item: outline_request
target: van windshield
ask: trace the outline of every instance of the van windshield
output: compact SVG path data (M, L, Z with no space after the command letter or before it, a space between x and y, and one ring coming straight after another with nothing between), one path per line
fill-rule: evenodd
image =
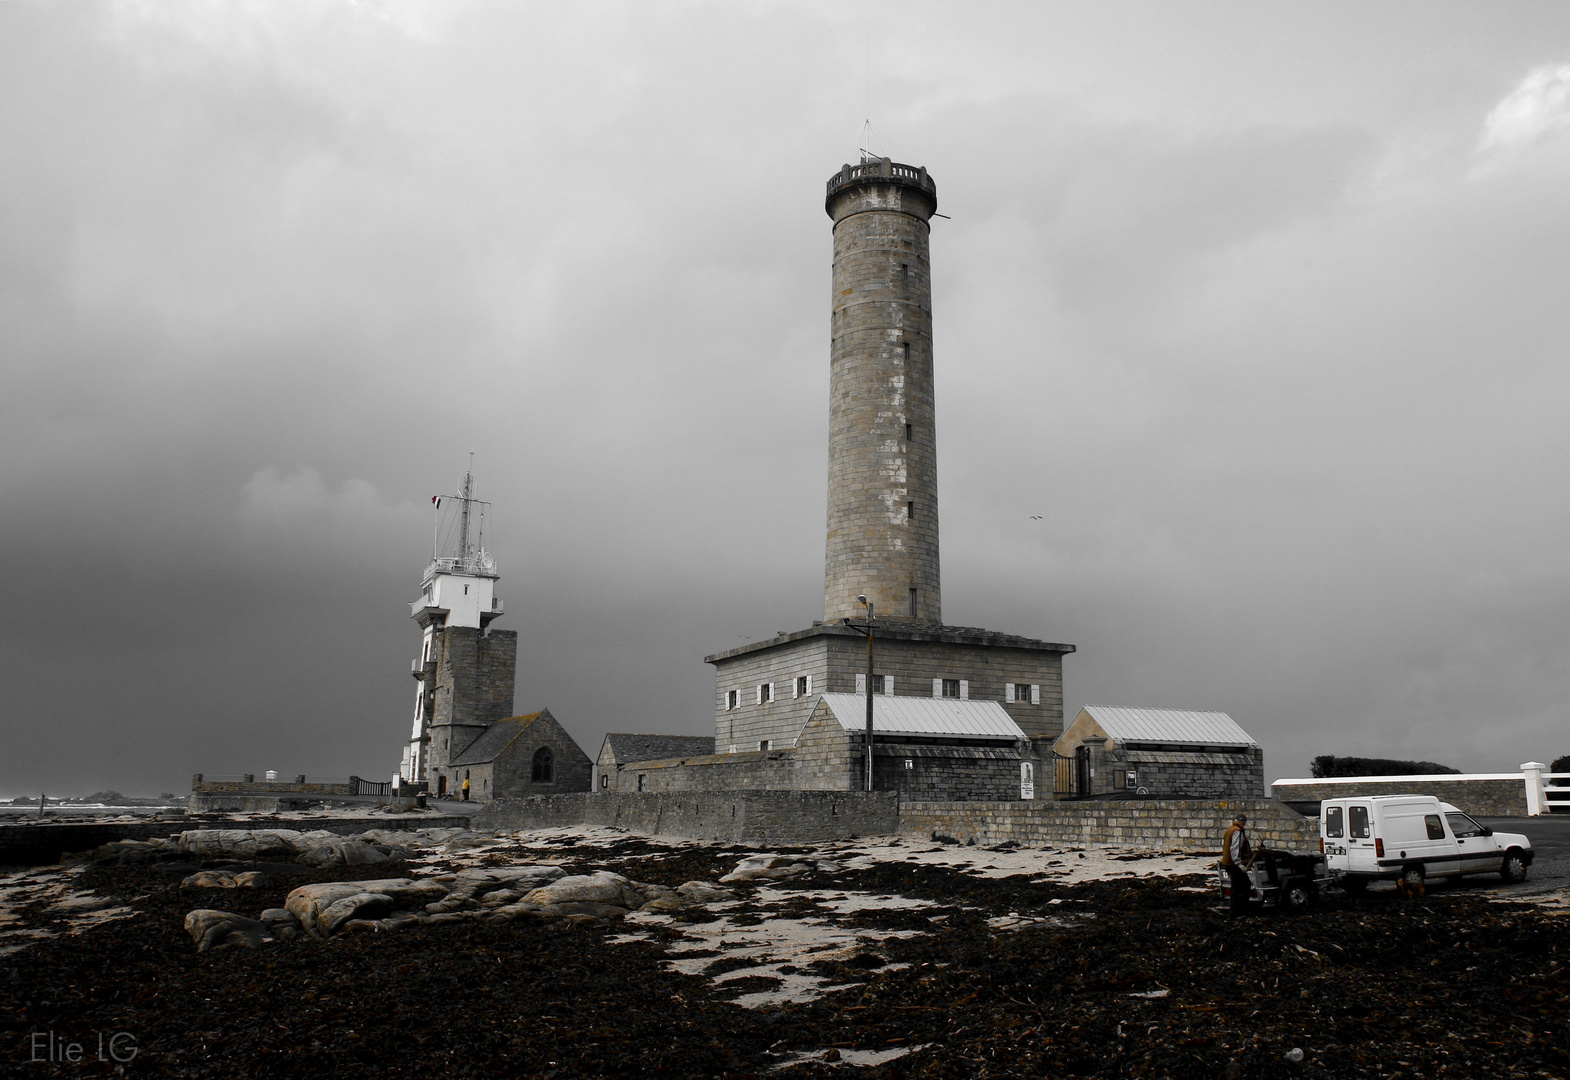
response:
M1350 836L1358 838L1368 838L1371 834L1369 819L1369 808L1365 805L1354 805L1348 806L1348 823Z
M1344 834L1344 816L1342 808L1338 806L1327 807L1325 813L1325 833L1328 838L1342 838Z
M1446 817L1450 825L1451 830L1458 839L1481 836L1483 835L1483 828L1466 814L1458 812L1448 812Z

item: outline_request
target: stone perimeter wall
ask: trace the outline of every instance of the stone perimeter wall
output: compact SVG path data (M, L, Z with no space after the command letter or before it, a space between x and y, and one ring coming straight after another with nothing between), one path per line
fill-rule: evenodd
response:
M350 796L355 794L354 786L349 783L298 783L291 781L204 781L198 773L192 784L192 794L235 793L250 795L295 795Z
M966 842L973 839L979 844L1012 840L1024 844L1068 844L1219 853L1221 836L1237 811L1247 813L1253 846L1302 851L1318 850L1318 820L1302 815L1272 799L1111 801L1107 802L944 802L904 803L900 808L900 834L929 840L935 834Z
M1309 802L1348 797L1403 794L1431 795L1473 816L1507 817L1526 816L1528 811L1524 777L1461 780L1401 779L1373 780L1358 778L1342 781L1329 780L1307 784L1275 783L1272 788L1276 798L1293 802Z
M636 833L752 843L801 842L879 835L900 835L929 839L934 835L981 843L1064 844L1204 852L1218 851L1222 832L1239 809L1248 814L1255 844L1300 851L1317 850L1318 823L1271 799L1183 800L1098 803L996 802L902 802L895 792L736 791L681 793L617 793L501 798L474 816L476 830L516 830L584 825L614 827Z
M899 800L892 792L753 791L670 793L596 793L499 798L474 816L473 827L478 830L511 830L588 825L621 828L635 833L761 844L842 839L871 835L892 835L898 831Z

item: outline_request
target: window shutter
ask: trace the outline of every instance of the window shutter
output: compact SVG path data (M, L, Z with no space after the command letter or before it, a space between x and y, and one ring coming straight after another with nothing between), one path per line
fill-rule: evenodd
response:
M1013 703L1016 701L1015 690L1015 685L1011 682L1005 682L1005 703Z
M892 675L883 675L883 692L885 696L894 696L893 679Z
M758 684L756 687L756 703L760 705L763 703L763 684Z
M812 691L812 677L810 674L806 676L806 694L811 697Z
M1040 688L1039 684L1031 684L1030 691L1030 703L1033 705L1039 705L1040 701Z
M943 680L939 678L932 679L932 696L935 698L941 698L943 694L943 688L942 684Z
M800 685L797 679L793 678L791 682L793 690L793 698L800 698Z
M960 680L960 699L964 700L968 698L969 689L967 680Z
M864 695L867 691L867 685L866 681L867 677L865 673L855 675L856 685L856 693Z

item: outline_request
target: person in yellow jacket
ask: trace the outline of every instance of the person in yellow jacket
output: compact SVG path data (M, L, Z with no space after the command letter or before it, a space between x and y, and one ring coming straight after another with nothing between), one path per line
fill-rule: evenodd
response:
M462 784L462 801L469 801L470 797L470 781L467 772Z
M1224 832L1222 840L1221 865L1231 883L1230 914L1247 914L1252 885L1247 870L1253 860L1253 851L1246 831L1247 817L1240 811L1234 818L1231 826Z

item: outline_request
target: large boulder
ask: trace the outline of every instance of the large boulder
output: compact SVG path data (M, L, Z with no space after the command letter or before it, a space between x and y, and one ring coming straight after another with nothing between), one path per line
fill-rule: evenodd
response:
M360 840L335 837L331 840L313 845L297 856L297 861L302 863L320 868L383 863L392 861L390 856L376 846Z
M814 869L813 864L805 862L794 856L764 854L743 858L734 871L719 878L720 883L738 883L763 880L779 880L795 876Z
M362 891L336 900L318 913L316 917L316 929L323 936L331 936L350 920L375 920L391 914L395 906L394 899L386 894Z
M272 858L290 860L304 847L301 842L304 834L296 830L188 830L180 834L178 845L180 849L200 857L225 857L243 861Z
M280 941L292 941L302 929L298 921L291 912L284 908L270 908L263 911L260 916L260 921L266 925L274 938Z
M545 886L533 890L524 897L524 903L547 910L559 905L583 903L614 906L626 909L640 907L650 899L637 884L617 874L606 871L599 871L592 874L562 877Z
M677 897L690 904L704 904L731 901L736 899L735 893L709 882L694 880L685 883L674 890Z
M329 925L323 925L323 915L339 901L366 894L387 898L393 908L411 909L445 898L447 891L444 886L428 879L406 879L381 879L356 882L330 882L301 886L291 891L285 899L285 909L293 915L306 933L319 938L329 936L341 922L353 916L336 912Z
M266 923L230 912L216 909L197 909L188 913L184 921L184 929L196 943L199 953L206 953L215 949L234 946L252 948L275 939Z

